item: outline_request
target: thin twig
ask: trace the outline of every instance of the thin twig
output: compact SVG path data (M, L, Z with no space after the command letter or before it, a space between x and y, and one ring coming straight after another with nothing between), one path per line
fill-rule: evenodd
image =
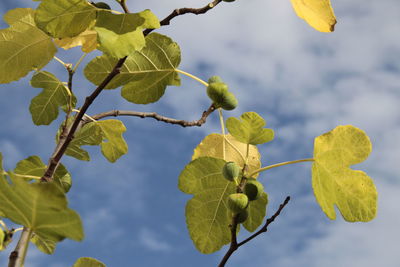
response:
M280 206L273 216L266 220L266 222L261 229L246 239L239 243L237 243L236 238L236 233L237 223L233 222L235 223L231 226L231 231L232 239L231 244L228 250L219 264L218 267L224 267L226 263L229 259L232 254L241 246L245 244L264 232L267 232L268 228L269 225L278 217L285 206L289 203L290 199L289 195Z
M120 5L124 11L124 12L128 14L129 12L130 14L130 12L126 4L126 0L120 0L118 1L117 1Z
M207 110L203 112L202 117L198 120L193 121L179 120L163 116L158 114L154 112L142 112L122 110L116 110L105 112L92 116L93 119L97 120L108 117L127 116L131 116L143 118L152 118L159 121L171 124L179 125L183 127L191 127L196 126L200 127L205 123L207 118L215 109L215 108L212 104Z
M170 25L171 20L178 16L190 13L196 15L203 14L210 10L220 3L223 0L215 0L201 8L183 8L175 9L172 13L162 20L161 19L160 24L161 26ZM143 33L147 34L151 33L154 29L146 29Z
M21 234L19 241L14 251L12 251L9 257L9 262L8 267L22 267L24 264L24 262L27 251L29 245L29 241L31 237L32 232L29 228L25 227L24 227Z

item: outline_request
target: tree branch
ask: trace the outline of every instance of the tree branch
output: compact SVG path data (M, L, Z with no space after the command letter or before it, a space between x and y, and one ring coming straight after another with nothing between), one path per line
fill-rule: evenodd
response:
M182 8L176 9L169 15L167 17L160 21L160 26L170 25L171 20L178 16L183 15L189 13L197 15L206 13L220 3L223 0L215 0L201 8ZM151 33L154 29L147 29L144 31L146 35L147 34Z
M290 200L290 196L288 196L280 206L273 216L266 220L266 222L261 229L246 239L239 243L237 243L236 238L236 232L237 224L235 221L235 216L233 221L233 225L229 226L231 227L231 245L218 266L219 267L224 267L226 263L229 259L232 254L241 246L245 244L264 232L267 232L268 228L268 227L280 214L284 207L288 204Z
M8 267L22 267L24 264L24 262L29 244L32 232L29 228L25 227L24 227L21 234L19 241L14 251L12 251L9 257L9 262Z
M154 112L142 112L122 110L116 110L105 112L91 116L93 119L97 120L108 117L127 116L131 116L143 118L152 118L159 121L171 124L179 125L183 127L191 127L196 126L200 127L205 123L207 118L215 109L214 105L211 105L207 110L203 112L202 117L198 120L193 121L179 120L163 116L158 114Z

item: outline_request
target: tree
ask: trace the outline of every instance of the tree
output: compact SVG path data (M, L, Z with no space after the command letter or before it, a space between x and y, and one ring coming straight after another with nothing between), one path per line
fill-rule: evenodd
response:
M111 163L127 152L127 146L121 135L126 129L119 120L100 120L110 116L121 116L152 117L164 122L186 126L201 126L214 110L218 109L222 121L221 109L232 110L237 104L235 97L220 78L213 76L206 82L178 68L180 61L179 46L167 36L152 32L159 24L157 19L149 10L136 14L114 14L101 6L95 6L84 1L60 1L61 9L52 2L43 0L37 10L12 10L4 18L11 28L3 30L3 38L8 50L4 57L2 82L9 82L24 76L31 70L37 70L31 80L31 85L44 90L31 101L30 109L34 123L38 125L48 125L57 118L60 106L66 114L66 119L62 122L57 137L58 145L46 166L36 155L20 162L15 170L2 173L10 179L12 186L3 178L2 212L4 216L25 227L21 234L20 245L10 257L11 262L23 261L24 249L30 240L43 250L43 241L48 247L65 238L80 240L83 236L79 216L66 206L64 191L68 192L70 185L70 175L60 161L64 154L83 160L89 160L89 154L82 149L81 145L100 145L103 154ZM222 135L208 135L195 150L193 161L188 164L180 175L179 188L186 193L193 194L194 198L188 202L186 213L189 231L196 246L202 253L212 253L228 242L232 244L221 265L240 246L246 242L236 243L236 231L241 217L247 230L254 231L262 224L268 199L265 193L256 193L248 207L246 199L243 207L235 208L241 202L229 196L236 193L250 195L245 184L262 171L283 165L306 161L313 161L313 185L317 200L329 218L335 219L334 203L338 206L344 218L349 221L370 221L376 214L376 190L369 177L363 172L350 170L348 166L364 161L371 150L369 139L364 132L352 126L342 126L316 139L313 158L288 162L262 167L255 146L271 141L273 137L273 130L264 128L266 122L256 112L245 112L238 118L231 117L225 122L230 136L225 135L222 125ZM91 115L86 112L102 91L122 86L122 96L130 102L144 104L155 102L163 95L167 85L179 85L179 74L191 77L204 85L212 103L199 120L192 122L172 119L152 113L144 113L128 111L113 111ZM52 59L56 50L52 40L62 47L71 48L73 42L83 42L83 51L88 52L92 49L89 45L93 38L97 38L98 47L105 55L94 59L85 68L85 77L98 86L86 99L81 108L75 110L77 101L72 91L73 78L80 61L72 66L56 58L65 68L70 76L66 85L50 73L39 70ZM188 13L203 14L214 7L222 1L216 1L202 8L176 10L160 23L167 26L174 17ZM241 171L229 181L222 178L222 170L228 160L240 166ZM310 16L309 11L295 2L294 6L298 14L306 19ZM278 210L265 224L264 230L279 214L290 199L286 198ZM214 198L218 199L216 208L207 204L204 209L198 205ZM67 223L68 227L64 228L42 226L54 219L52 226ZM333 30L334 21L328 19L329 25L318 30ZM5 229L5 241L15 230ZM28 198L18 204L16 195ZM125 12L129 13L124 1L120 5ZM10 45L15 42L22 44L22 48ZM57 215L47 213L56 209ZM261 187L256 182L255 191ZM342 181L344 176L353 178ZM27 62L19 64L27 58Z

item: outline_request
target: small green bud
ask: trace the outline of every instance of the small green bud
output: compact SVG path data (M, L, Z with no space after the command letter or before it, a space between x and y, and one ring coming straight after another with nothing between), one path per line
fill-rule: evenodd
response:
M231 92L227 92L223 97L223 101L220 102L220 106L225 110L232 110L236 108L238 104L238 102L235 96Z
M102 9L111 10L111 8L107 3L103 2L99 2L95 3L96 2L91 2L91 4L92 4L97 8Z
M239 213L238 212L237 219L237 223L240 224L246 221L248 217L249 213L248 214L248 209L246 209L244 210Z
M245 194L239 193L235 193L237 194L233 194L229 195L227 204L229 209L235 214L239 213L246 209L246 208L248 204L248 198Z
M226 179L230 181L234 181L234 179L238 177L240 172L240 167L234 162L227 162L223 167L222 171L223 175Z
M249 178L251 179L247 179L247 181L244 187L244 192L247 196L250 201L256 200L261 196L264 191L264 188L262 184L255 179L253 178Z
M223 83L223 82L220 76L213 76L209 78L208 82L209 84L212 83Z

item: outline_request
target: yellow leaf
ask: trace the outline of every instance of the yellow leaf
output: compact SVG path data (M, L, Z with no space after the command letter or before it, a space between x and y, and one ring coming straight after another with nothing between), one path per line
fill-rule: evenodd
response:
M336 18L330 2L330 0L291 0L292 5L295 11L298 16L306 21L310 26L319 31L324 32L334 32L334 27L336 23Z
M336 217L336 213L334 208L335 204L345 220L351 222L361 221L366 222L371 220L376 216L377 206L377 192L374 184L372 180L367 174L362 171L351 169L349 166L363 162L368 156L372 149L371 143L365 132L351 125L339 126L333 130L316 138L314 144L314 157L315 161L312 167L312 184L317 201L324 212L333 221Z
M223 135L214 133L209 135L205 137L199 145L195 148L192 160L196 159L200 157L211 157L223 159L227 161L231 161L236 162L239 166L244 167L244 161L241 155L245 156L246 152L247 144L242 143L238 141L231 135L226 135L228 142L225 143L225 153L226 159L223 158ZM248 168L247 173L250 173L254 171L259 169L261 165L260 158L260 154L256 146L250 145L249 149L249 153Z
M82 46L82 48L81 48L83 52L88 53L96 49L97 47L97 32L93 30L87 30L75 37L70 38L68 37L60 39L55 39L55 43L60 47L66 50L78 46Z

